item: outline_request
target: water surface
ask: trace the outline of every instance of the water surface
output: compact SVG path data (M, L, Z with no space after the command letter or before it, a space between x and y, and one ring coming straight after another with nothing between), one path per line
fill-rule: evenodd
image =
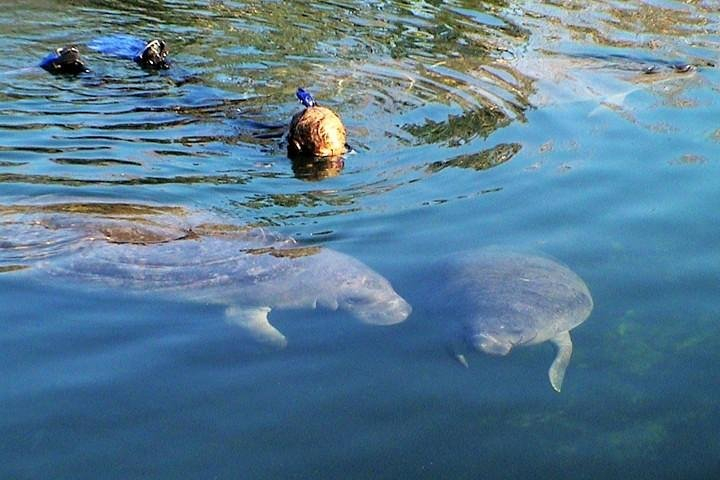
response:
M709 478L720 472L719 340L720 234L717 218L720 143L717 58L720 18L711 2L403 2L399 1L269 2L35 1L6 4L0 30L0 246L25 242L32 248L2 250L0 262L0 478L415 478ZM408 321L387 328L362 325L343 313L314 310L273 312L273 322L289 339L280 352L256 346L223 321L220 307L129 295L125 292L29 281L23 261L65 252L67 238L19 239L7 216L13 206L59 202L124 202L191 209L240 225L260 225L310 244L322 244L356 257L384 275L415 309ZM434 282L425 265L438 256L487 245L534 248L560 259L586 280L596 303L590 319L573 331L574 352L561 395L551 390L545 373L555 351L549 343L514 351L507 358L470 354L468 370L453 362L445 350L446 326L453 319L432 314L421 292ZM341 165L295 165L284 156L283 127L299 106L293 95L302 85L343 117L354 151ZM85 48L94 37L114 33L166 39L174 68L161 73L143 72L134 63ZM31 66L54 47L76 43L93 71L77 77L53 77ZM696 71L677 75L670 66L681 63L697 65Z

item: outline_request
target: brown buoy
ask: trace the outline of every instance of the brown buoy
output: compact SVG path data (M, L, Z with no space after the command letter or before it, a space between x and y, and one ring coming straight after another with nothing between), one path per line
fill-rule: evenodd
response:
M333 111L328 108L317 105L313 97L300 87L296 95L306 108L294 115L291 121L288 137L288 156L327 157L338 156L347 152L346 139L346 130L339 117Z

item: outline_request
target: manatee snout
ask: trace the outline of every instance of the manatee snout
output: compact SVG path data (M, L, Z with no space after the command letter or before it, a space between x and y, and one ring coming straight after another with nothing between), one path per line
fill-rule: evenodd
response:
M351 296L344 298L341 303L341 307L365 323L379 325L390 325L402 322L409 316L412 311L412 307L401 297L393 291L385 293L382 297L372 296Z

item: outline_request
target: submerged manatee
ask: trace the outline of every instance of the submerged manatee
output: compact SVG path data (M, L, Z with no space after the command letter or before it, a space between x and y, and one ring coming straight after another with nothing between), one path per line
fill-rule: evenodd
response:
M581 278L565 266L546 257L492 248L454 257L442 267L441 285L436 301L448 306L459 322L464 340L476 349L490 354L505 355L514 347L541 343L549 340L557 346L557 354L549 370L550 384L559 393L572 351L572 344L569 331L587 319L593 307L593 301L586 285ZM464 356L456 352L457 358L467 366Z
M292 239L270 234L259 228L245 228L223 224L199 223L162 210L142 211L129 204L74 204L56 204L53 209L46 206L22 210L17 207L0 209L0 224L12 225L13 236L0 243L0 260L7 256L13 265L19 264L17 256L6 254L15 250L24 253L30 264L23 272L45 282L54 277L67 286L80 283L164 296L169 298L224 305L227 320L246 329L257 339L278 346L285 346L285 337L268 322L270 309L324 308L345 310L365 323L387 325L404 321L412 311L410 305L397 294L386 279L356 259L330 249L316 246L302 247ZM62 246L48 254L33 254L31 245L17 241L19 236L35 239L36 249L48 248L40 238L44 232ZM117 213L121 205L124 213Z
M533 106L542 107L550 105L589 102L598 106L590 112L590 116L605 108L625 114L631 113L627 103L627 97L641 90L652 90L655 94L667 96L670 92L682 89L697 72L708 67L715 67L714 63L697 59L692 63L681 61L673 61L650 57L631 57L623 55L580 53L556 53L547 55L530 55L521 57L516 64L518 69L533 79L537 88L532 100Z

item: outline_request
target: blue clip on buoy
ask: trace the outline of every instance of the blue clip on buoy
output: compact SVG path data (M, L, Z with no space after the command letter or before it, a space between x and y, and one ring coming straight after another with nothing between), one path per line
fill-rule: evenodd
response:
M296 95L299 101L307 108L315 106L316 102L312 95L308 92L302 88L298 88Z

